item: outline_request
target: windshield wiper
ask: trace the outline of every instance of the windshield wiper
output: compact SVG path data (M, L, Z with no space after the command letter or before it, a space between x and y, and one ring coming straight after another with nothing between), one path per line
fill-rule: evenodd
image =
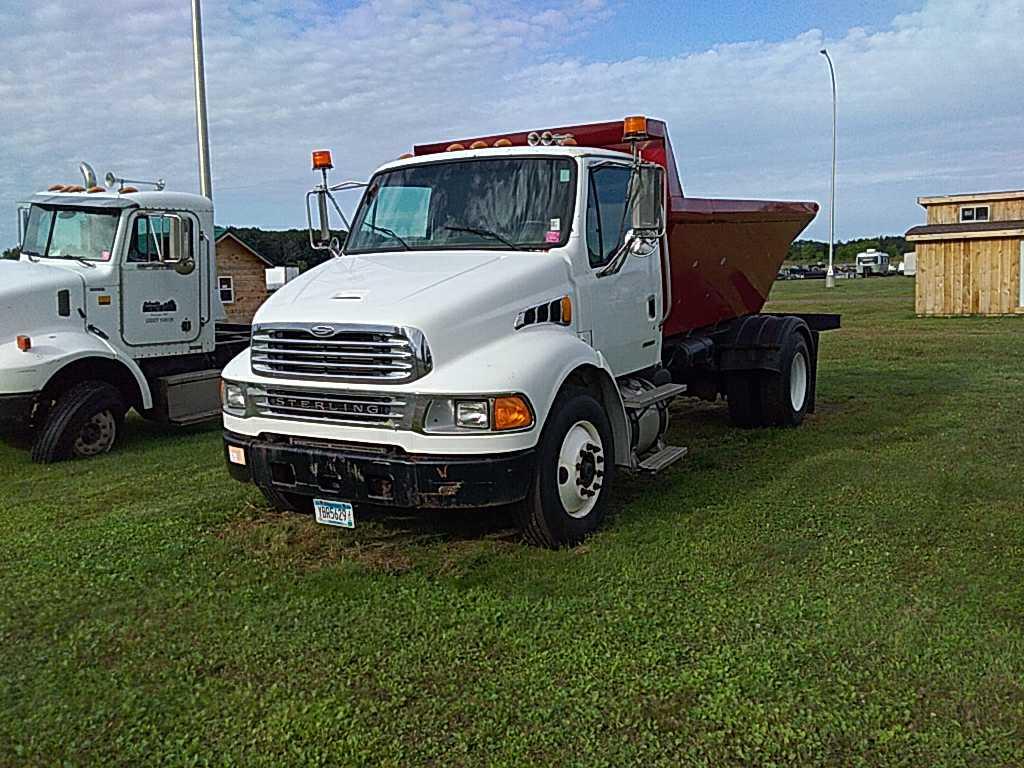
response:
M400 243L405 250L411 250L409 244L402 238L390 229L365 222L362 224L374 231L380 232L391 237Z
M497 240L508 246L514 250L526 250L526 249L514 243L505 237L498 233L487 229L460 225L446 226L444 228L449 231L471 233Z

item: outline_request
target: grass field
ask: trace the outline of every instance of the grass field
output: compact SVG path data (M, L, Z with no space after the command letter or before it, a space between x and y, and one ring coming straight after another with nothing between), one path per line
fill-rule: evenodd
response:
M267 510L256 492L226 479L217 428L169 434L135 419L122 452L85 463L38 468L13 447L0 447L0 763L4 765L633 765L993 765L1024 765L1024 318L920 320L912 314L912 281L895 279L842 283L827 297L820 281L778 284L771 310L843 312L844 328L823 340L818 413L799 430L735 431L728 426L723 404L675 407L673 440L692 447L687 462L654 480L620 485L604 530L576 550L551 553L522 545L504 517L479 513L408 518L359 516L356 532L342 532Z

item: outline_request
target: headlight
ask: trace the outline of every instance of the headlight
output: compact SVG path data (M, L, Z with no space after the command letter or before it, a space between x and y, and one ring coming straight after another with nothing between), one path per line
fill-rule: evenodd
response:
M232 382L222 381L222 403L225 410L234 411L240 411L244 412L246 408L246 401L244 388L239 384Z
M458 401L455 408L456 424L460 427L476 429L488 429L490 425L490 411L488 401L483 400Z
M427 434L458 434L466 430L495 432L531 429L535 422L532 408L525 396L517 394L506 395L485 396L469 399L454 397L431 398L425 409L421 427Z

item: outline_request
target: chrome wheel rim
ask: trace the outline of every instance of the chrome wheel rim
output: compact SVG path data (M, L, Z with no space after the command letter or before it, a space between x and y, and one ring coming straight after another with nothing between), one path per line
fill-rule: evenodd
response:
M112 411L104 410L92 416L83 426L73 446L75 455L85 457L96 455L110 451L116 439L117 423Z
M586 517L595 507L600 496L603 483L605 460L603 442L596 427L590 421L582 420L577 422L567 431L558 456L557 479L559 496L564 509L570 516L578 519Z
M802 351L798 351L794 356L791 363L790 380L790 390L791 404L794 411L800 411L803 407L806 399L808 386L808 366L806 358Z

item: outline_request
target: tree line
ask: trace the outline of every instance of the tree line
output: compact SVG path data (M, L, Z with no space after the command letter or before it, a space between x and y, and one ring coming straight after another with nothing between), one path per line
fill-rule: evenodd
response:
M903 259L904 254L913 251L914 247L901 236L881 236L873 238L859 238L835 243L834 260L837 264L855 262L857 254L873 248L888 254L893 263ZM826 264L828 259L828 243L821 241L800 239L791 244L785 262L796 264Z

